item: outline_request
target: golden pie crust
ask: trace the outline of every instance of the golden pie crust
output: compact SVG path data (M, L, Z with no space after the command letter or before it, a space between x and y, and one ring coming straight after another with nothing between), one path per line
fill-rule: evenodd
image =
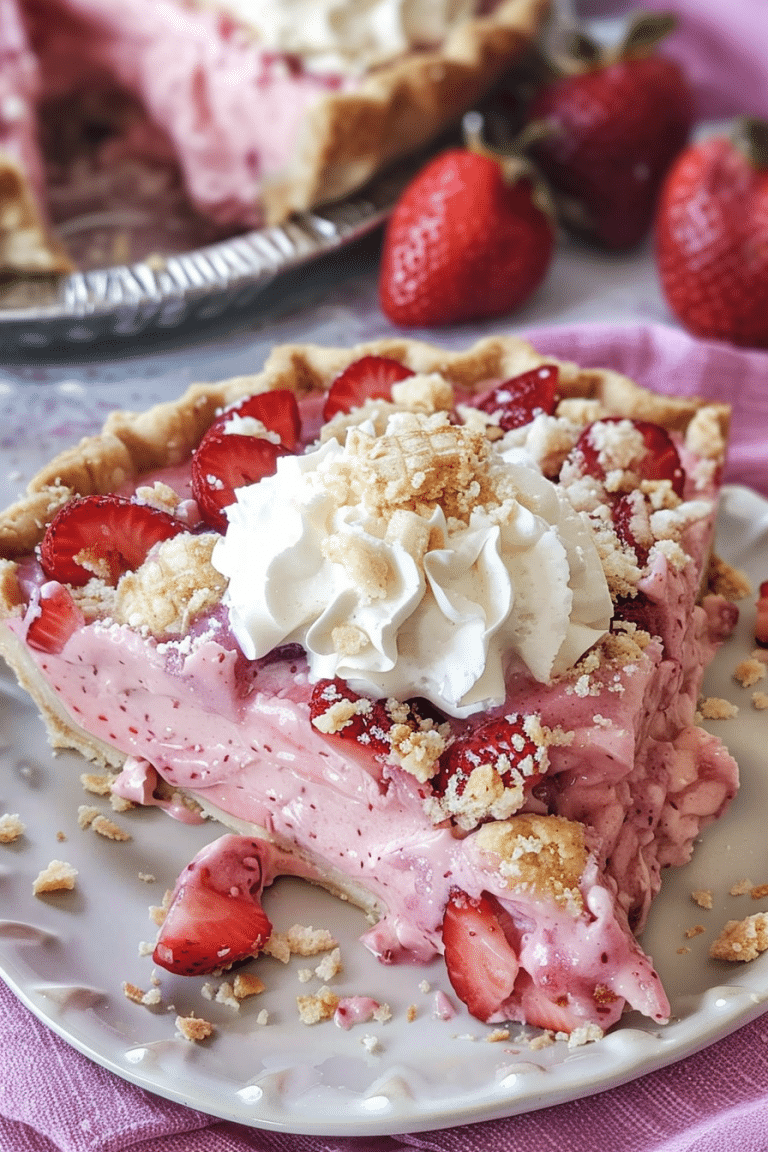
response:
M0 151L0 275L21 275L32 276L64 274L73 271L73 265L60 242L52 235L42 219L26 178L16 163L6 154Z

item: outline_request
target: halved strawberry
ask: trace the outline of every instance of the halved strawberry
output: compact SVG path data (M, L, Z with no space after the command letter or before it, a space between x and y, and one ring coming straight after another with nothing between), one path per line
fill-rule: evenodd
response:
M229 833L201 850L178 878L153 954L153 960L168 970L181 975L200 975L224 968L259 952L271 934L272 926L260 902L265 879L263 862L265 846L262 841Z
M451 985L474 1017L486 1022L496 1014L513 991L519 970L517 954L505 935L499 918L500 908L493 896L484 894L478 897L471 897L459 888L453 888L445 909L442 930L446 966Z
M548 769L547 746L537 745L525 729L525 718L516 715L495 717L466 731L455 739L441 756L438 770L431 782L434 793L441 798L442 806L448 815L457 816L462 827L470 828L496 815L491 809L497 798L483 789L468 804L465 791L473 771L483 767L490 767L498 774L505 789L512 789L517 795L514 807L504 813L506 817L521 807L528 792Z
M755 639L757 644L762 647L768 647L768 581L763 581L759 587L759 597L757 601L757 611L755 629Z
M214 424L205 434L193 455L191 463L192 492L206 523L222 533L226 531L228 522L223 510L235 502L235 489L249 485L275 473L279 456L290 454L286 448L261 437L225 432L222 425Z
M323 418L326 422L339 412L349 413L353 409L362 405L369 399L378 399L391 400L392 385L414 374L411 370L392 358L372 355L367 355L351 364L335 378L327 395L323 411Z
M622 495L614 502L611 513L614 528L617 535L624 545L634 550L639 568L645 567L649 553L649 548L638 540L634 525L642 510L638 510L637 504L638 500L644 502L644 498L640 492Z
M30 622L26 636L27 643L33 648L50 653L60 653L71 635L85 624L83 613L75 603L68 589L57 581L48 581L39 589L39 614Z
M76 497L62 507L48 525L40 546L40 562L46 577L75 586L82 586L96 574L114 585L125 571L138 568L154 545L185 530L185 525L166 512L150 506L136 503L125 497L109 494ZM87 557L91 569L78 562L77 556Z
M295 450L301 434L301 419L295 394L286 388L253 395L226 409L216 419L211 427L223 427L233 416L250 417L260 421L268 430L278 434L282 445L289 450Z
M559 381L559 368L555 365L543 365L505 381L480 398L475 406L486 413L492 414L499 413L499 425L504 432L530 423L540 412L551 416L557 405L557 388Z
M684 490L685 476L677 450L668 432L656 423L640 420L631 420L632 425L642 435L645 451L643 457L635 465L644 480L669 480L675 493L682 498ZM599 460L599 451L593 441L594 423L583 431L575 445L575 452L582 455L584 472L599 479L604 478L605 472ZM616 424L622 422L623 417L603 417L597 424Z

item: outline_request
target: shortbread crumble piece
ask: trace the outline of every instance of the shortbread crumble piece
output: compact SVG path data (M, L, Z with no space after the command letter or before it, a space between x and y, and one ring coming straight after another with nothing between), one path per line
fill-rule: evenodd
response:
M82 773L80 776L80 781L85 791L96 795L107 796L111 795L111 788L114 777L105 773Z
M709 954L712 958L733 961L751 961L768 948L768 914L759 912L740 920L731 920L727 922L721 933L711 946Z
M758 710L764 710L768 709L768 693L757 691L752 696L752 705Z
M243 1000L252 996L261 994L265 990L266 986L260 978L250 973L240 973L235 978L233 984L233 992L235 997L239 1000Z
M750 890L750 897L755 900L759 900L768 896L768 884L764 883L759 885L753 886Z
M111 840L121 842L131 841L133 836L107 817L99 813L90 825L91 829L99 835Z
M768 670L763 662L751 657L744 660L738 664L734 672L734 678L742 687L747 688L752 686L768 674Z
M340 949L337 947L327 954L321 961L314 970L314 975L324 982L331 980L342 971L343 967L341 959Z
M711 890L695 890L691 892L691 899L700 907L706 909L712 909L713 905L713 894Z
M301 1021L307 1025L312 1025L332 1018L340 1001L340 997L326 987L322 987L317 994L297 997L297 1004Z
M119 581L113 614L116 621L137 628L145 627L157 638L188 633L191 622L202 613L213 608L220 600L227 582L209 561L218 535L209 532L196 536L182 532L157 546L138 569L126 573Z
M179 1015L176 1018L175 1023L178 1035L190 1042L199 1042L208 1038L214 1033L215 1029L214 1025L205 1019L192 1015L185 1017Z
M155 987L145 992L134 984L126 981L122 985L123 992L126 998L135 1003L141 1004L145 1006L155 1006L161 1003L162 998L159 988Z
M337 947L338 942L327 930L314 928L295 924L284 933L272 933L264 945L263 952L286 964L292 954L306 957L329 951Z
M744 572L734 568L718 556L713 555L710 561L708 573L708 585L711 591L722 596L729 601L736 601L752 595L752 584Z
M686 939L692 939L704 933L705 930L703 925L699 924L686 930L684 934Z
M6 813L0 816L0 843L13 843L21 837L27 828L20 818L19 814Z
M739 710L737 706L722 698L714 697L709 697L701 701L700 710L703 717L710 720L720 720L731 719L738 715Z
M68 863L54 859L38 875L33 883L33 895L47 893L74 889L78 870Z
M744 878L733 885L729 890L729 894L733 896L740 896L750 892L753 886L751 880L747 878Z

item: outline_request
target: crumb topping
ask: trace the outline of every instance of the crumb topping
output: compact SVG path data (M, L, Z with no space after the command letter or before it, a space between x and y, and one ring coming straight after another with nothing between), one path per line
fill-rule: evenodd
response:
M6 813L0 816L0 843L7 844L12 843L19 839L24 833L26 828L18 813Z
M66 862L54 859L48 865L45 869L41 870L33 883L33 894L37 895L74 889L78 870Z
M496 858L498 873L508 889L526 888L540 898L552 900L574 917L580 914L584 906L579 884L588 858L584 838L584 826L559 816L516 815L508 820L482 825L473 836L479 852Z
M207 1020L195 1016L192 1014L186 1017L180 1015L176 1017L175 1023L179 1037L191 1042L200 1042L209 1038L215 1031L215 1026Z
M747 962L753 960L761 953L768 949L768 914L759 912L739 920L729 920L718 937L712 944L709 951L710 956L715 959Z
M297 997L297 1005L301 1022L307 1025L313 1025L332 1018L340 1002L340 997L324 986L315 994Z
M182 532L160 544L137 570L125 573L118 582L112 614L115 621L136 628L145 628L157 638L188 633L192 620L219 604L227 582L209 561L218 536L212 532L195 536Z

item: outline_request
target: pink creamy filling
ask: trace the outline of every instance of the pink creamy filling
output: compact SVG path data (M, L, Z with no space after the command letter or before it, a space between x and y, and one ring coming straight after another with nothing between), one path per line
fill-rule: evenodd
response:
M190 197L198 210L221 225L256 226L262 221L258 204L262 182L280 172L295 153L299 126L307 108L330 89L339 87L342 80L303 73L297 63L263 53L252 40L214 10L189 6L169 0L57 0L25 0L24 6L43 81L43 98L61 97L91 86L115 83L139 100L152 120L165 132L179 161Z
M685 863L700 829L721 812L737 788L736 765L719 741L696 726L694 716L703 672L725 630L725 604L716 596L695 607L698 570L710 544L711 518L688 527L681 544L695 562L677 571L660 555L637 589L657 634L634 664L604 663L584 681L570 678L545 686L510 667L507 700L499 712L539 713L544 725L574 733L571 744L550 747L550 770L527 798L523 812L556 814L584 824L590 857L579 886L585 909L580 914L522 888L507 887L495 863L480 851L475 833L462 833L448 823L434 827L423 808L428 789L403 770L347 753L343 743L325 739L309 722L310 685L303 656L294 649L257 662L247 662L237 647L222 611L196 624L191 638L161 643L121 625L95 622L75 632L58 655L28 650L62 703L83 728L129 756L116 790L132 799L154 803L156 775L237 820L262 826L275 841L262 850L267 881L285 872L313 879L335 873L360 884L378 903L380 919L361 939L383 962L425 961L442 952L442 917L453 887L473 897L490 892L505 910L523 976L493 1019L540 1019L556 1004L565 1029L593 1023L604 1029L617 1020L626 1004L660 1021L670 1010L656 973L632 934L642 928L665 866ZM162 473L181 495L188 495L186 467ZM303 413L314 426L320 401L312 399ZM30 591L40 577L32 564L24 573ZM8 624L23 639L27 621L13 620Z

